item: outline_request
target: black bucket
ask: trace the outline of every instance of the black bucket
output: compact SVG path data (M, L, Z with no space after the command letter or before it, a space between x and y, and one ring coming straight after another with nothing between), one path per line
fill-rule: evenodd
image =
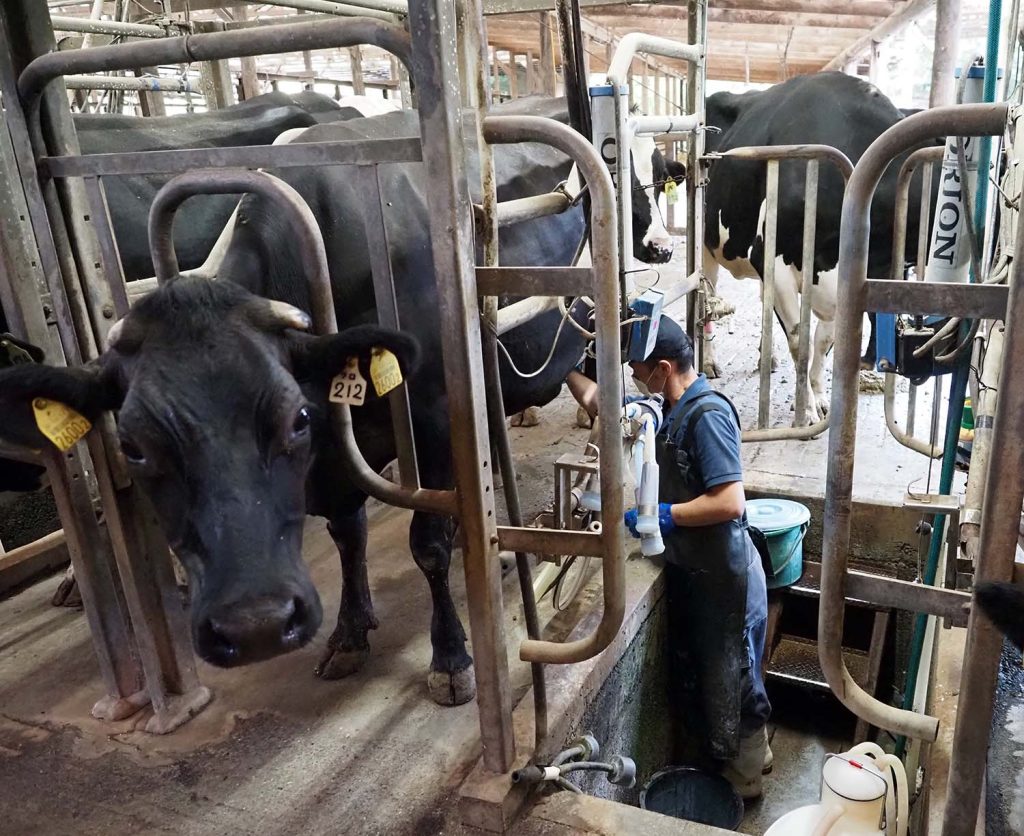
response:
M739 827L744 813L744 803L735 788L722 776L705 772L691 767L671 767L655 774L648 782L640 793L640 808L681 819L733 831Z

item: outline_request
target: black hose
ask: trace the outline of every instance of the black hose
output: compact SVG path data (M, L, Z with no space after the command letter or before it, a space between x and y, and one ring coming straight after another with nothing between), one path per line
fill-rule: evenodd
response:
M485 381L488 390L486 400L491 444L496 453L496 463L500 471L510 525L521 528L523 521L515 470L507 428L501 384L496 334L491 327L481 328ZM541 638L540 625L529 558L525 553L516 552L516 566L523 602L527 635L533 641ZM534 700L535 726L535 750L539 751L547 733L547 711L546 688L543 665L534 661L531 666Z

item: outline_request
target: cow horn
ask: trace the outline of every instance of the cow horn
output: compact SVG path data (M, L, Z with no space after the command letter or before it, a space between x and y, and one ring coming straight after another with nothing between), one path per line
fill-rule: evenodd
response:
M285 327L304 331L309 329L312 323L308 314L293 305L277 300L268 300L267 305L267 311L269 320L278 327Z

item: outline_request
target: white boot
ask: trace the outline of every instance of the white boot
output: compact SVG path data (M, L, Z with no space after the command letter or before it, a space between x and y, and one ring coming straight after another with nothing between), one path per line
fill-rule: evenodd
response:
M743 799L748 800L760 797L762 793L762 782L766 764L770 763L770 749L768 745L766 729L763 727L752 735L740 739L738 755L723 768L722 774L734 787Z

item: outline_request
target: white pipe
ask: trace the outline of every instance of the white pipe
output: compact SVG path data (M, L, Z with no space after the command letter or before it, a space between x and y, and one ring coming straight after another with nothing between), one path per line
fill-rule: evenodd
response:
M699 64L703 57L703 50L698 46L683 43L667 38L641 33L629 33L621 39L616 49L607 74L610 83L616 84L625 82L625 78L634 57L638 52L685 60L694 64Z
M346 3L334 2L330 0L261 0L261 4L304 11L325 13L343 16L357 16L378 18L390 22L395 22L395 15L408 16L408 5L402 0L350 0Z
M497 321L497 334L500 336L529 321L542 313L559 308L559 297L546 297L538 296L528 298L514 303L498 310Z
M650 116L644 115L633 117L631 121L634 134L639 135L656 135L668 133L687 133L696 130L700 123L700 117L696 114L682 114L680 115L664 115Z
M162 27L149 24L129 23L117 21L98 20L75 17L52 15L51 20L54 31L150 38L162 38L168 36L168 30ZM83 38L83 47L85 42Z
M93 3L90 15L90 21L97 21L101 20L105 0L93 0ZM88 32L84 34L82 42L82 48L86 49L91 46L92 38L94 33Z

